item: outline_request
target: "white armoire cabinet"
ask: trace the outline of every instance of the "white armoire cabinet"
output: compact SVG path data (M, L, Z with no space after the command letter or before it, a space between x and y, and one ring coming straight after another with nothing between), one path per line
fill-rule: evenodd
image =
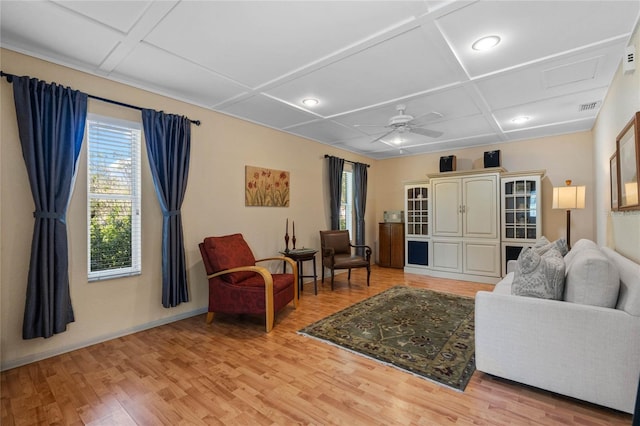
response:
M501 275L500 222L500 174L503 170L499 168L477 171L451 172L429 175L431 192L431 218L430 225L431 233L430 269L440 276L495 283Z

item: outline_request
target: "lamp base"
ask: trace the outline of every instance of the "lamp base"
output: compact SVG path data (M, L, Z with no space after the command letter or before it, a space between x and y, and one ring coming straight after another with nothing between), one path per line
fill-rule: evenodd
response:
M570 216L571 212L570 210L566 210L566 240L568 249L571 249L570 228Z

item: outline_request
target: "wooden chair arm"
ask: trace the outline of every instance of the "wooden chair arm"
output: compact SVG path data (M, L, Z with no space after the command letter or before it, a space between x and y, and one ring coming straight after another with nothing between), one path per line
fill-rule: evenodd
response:
M372 249L367 245L356 245L350 244L351 247L356 248L365 248L365 254L367 261L369 261L372 253Z
M365 248L369 250L371 250L370 246L366 245L358 245L350 244L351 247L356 248Z
M207 276L208 279L219 276L235 272L248 271L252 271L261 275L265 284L265 297L266 333L270 332L274 324L274 306L273 283L273 279L268 269L258 266L245 266L241 267L233 268L214 273ZM294 286L297 290L297 281Z
M258 273L262 275L262 272L267 272L270 276L270 272L266 268L258 266L244 266L242 267L238 267L220 271L212 274L207 275L207 279L208 279L223 275L236 272L248 271L252 271Z

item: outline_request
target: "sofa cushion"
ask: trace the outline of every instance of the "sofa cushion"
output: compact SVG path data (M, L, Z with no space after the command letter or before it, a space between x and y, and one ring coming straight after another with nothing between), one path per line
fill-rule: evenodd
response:
M521 253L518 259L511 289L511 293L515 295L541 298L557 300L561 300L563 295L565 272L565 264L562 256L558 250L554 248L549 249L545 254L541 255L533 248L525 248Z
M579 239L574 245L569 252L565 255L564 259L566 264L567 270L576 254L585 249L597 249L598 247L596 243L590 240L586 239Z
M564 300L570 302L605 307L614 308L617 302L620 283L619 273L616 267L597 246L593 248L583 248L576 252L569 263L567 263Z

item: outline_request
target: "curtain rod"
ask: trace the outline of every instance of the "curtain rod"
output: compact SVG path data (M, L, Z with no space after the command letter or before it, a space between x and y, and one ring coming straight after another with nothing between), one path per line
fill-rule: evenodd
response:
M355 162L344 159L345 162L353 164L362 164L366 166L366 167L370 167L370 165L368 164ZM324 158L329 158L334 157L327 154L326 155L325 153Z
M144 108L133 105L117 101L110 99L97 96L89 94L87 94L88 97L94 99L113 104L141 111ZM0 77L5 77L9 83L12 83L14 77L18 76L0 71ZM200 127L201 121L199 120L193 120L186 117L190 122Z

